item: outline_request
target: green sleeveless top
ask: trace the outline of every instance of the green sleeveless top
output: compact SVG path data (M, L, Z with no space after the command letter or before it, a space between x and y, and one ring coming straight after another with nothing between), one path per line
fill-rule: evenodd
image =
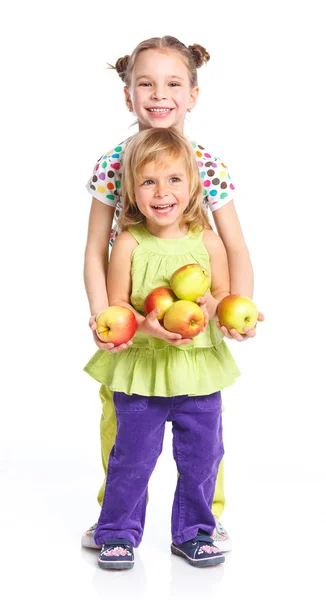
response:
M172 346L165 341L137 332L133 339L133 345L126 350L113 354L99 349L86 366L84 370L98 381L108 386L111 390L150 396L205 395L219 390L233 383L239 372L218 328L215 321L210 321L206 331L193 338L191 342L182 346ZM173 272L182 266L192 263L199 263L210 272L210 263L209 256L203 241L203 233L195 234L189 232L184 237L175 239L166 239L155 237L141 224L128 229L138 243L132 254L131 260L132 288L130 301L135 309L143 314L145 298L155 287L168 286Z

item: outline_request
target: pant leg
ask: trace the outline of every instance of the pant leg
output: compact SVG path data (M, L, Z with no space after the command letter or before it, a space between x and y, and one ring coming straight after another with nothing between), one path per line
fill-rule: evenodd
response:
M95 542L100 545L110 538L128 538L136 548L142 539L145 518L148 481L162 450L165 425L172 401L168 398L150 398L137 395L130 396L116 391L114 398L117 422L117 433L115 442L110 455L108 466L108 472L102 509L95 534Z
M106 479L107 468L109 456L115 440L116 434L116 417L113 399L113 392L106 386L102 384L99 393L102 404L102 412L100 424L101 453L103 469L104 469L105 477L97 496L98 502L101 506L103 501Z
M220 463L217 477L216 481L214 494L212 508L213 515L219 519L224 510L225 504L224 480L224 457Z
M221 399L220 391L210 395L194 397L186 396L174 398L171 413L171 418L173 425L173 450L179 473L172 511L172 538L174 543L179 544L189 540L196 536L199 529L204 530L211 536L215 527L215 521L211 509L217 473L219 465L224 453L222 434Z

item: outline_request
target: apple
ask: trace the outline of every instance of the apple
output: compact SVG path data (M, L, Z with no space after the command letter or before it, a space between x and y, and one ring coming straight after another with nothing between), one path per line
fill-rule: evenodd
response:
M244 334L244 328L252 329L256 325L258 317L258 310L253 301L249 298L244 296L232 294L232 295L227 296L220 301L217 308L217 313L218 319L221 325L225 326L228 330L232 329L236 329L240 334Z
M154 289L146 298L144 304L144 311L146 315L156 309L160 309L160 311L156 318L160 321L162 321L165 313L167 310L177 299L171 288L162 286Z
M96 326L97 324L96 332L98 337L102 342L114 344L116 346L128 342L135 334L137 327L137 323L135 315L130 309L122 306L110 306L110 307L100 312L96 318Z
M208 290L211 284L211 277L207 270L199 264L187 264L174 272L170 280L170 285L173 291L179 299L183 300L194 301L199 297L203 296Z
M182 338L191 338L199 334L204 325L205 318L202 309L194 302L183 300L179 300L172 304L166 312L164 316L164 328L171 332L181 334Z

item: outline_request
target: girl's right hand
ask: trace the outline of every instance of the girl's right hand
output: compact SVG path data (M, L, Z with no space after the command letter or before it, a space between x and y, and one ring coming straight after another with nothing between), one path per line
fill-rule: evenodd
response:
M180 334L170 332L165 329L160 323L157 318L160 311L159 309L156 309L147 315L138 328L139 331L146 334L166 341L171 345L177 346L186 344L192 341L192 339L186 339L182 338Z
M116 353L126 349L132 345L132 341L131 340L126 343L122 344L118 346L114 346L114 344L110 343L105 343L101 341L98 337L96 333L96 315L92 315L89 321L89 326L93 334L93 338L95 343L100 350L105 350L111 353Z

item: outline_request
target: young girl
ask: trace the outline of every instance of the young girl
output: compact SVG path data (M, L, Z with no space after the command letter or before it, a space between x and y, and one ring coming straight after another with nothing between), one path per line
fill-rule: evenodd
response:
M125 99L128 109L137 116L139 130L155 127L172 127L183 133L185 115L195 107L198 95L197 68L209 60L209 54L202 46L196 45L187 47L174 37L167 36L142 41L131 54L118 60L115 67L124 83ZM108 246L114 214L116 221L111 237L111 245L119 231L118 221L122 210L120 180L124 152L128 144L128 139L100 158L88 183L88 190L93 195L85 257L84 279L91 312L90 326L93 332L95 342L99 348L111 352L117 352L124 348L113 348L112 344L102 344L95 335L95 315L108 306L106 283L106 273L108 258ZM243 236L233 201L234 188L227 169L223 162L195 142L191 144L204 185L203 204L211 209L215 224L226 249L230 273L231 292L251 297L253 292L253 274L249 255ZM115 411L110 390L105 386L101 386L100 395L102 403L101 434L102 458L103 468L106 473L108 457L114 442L116 429ZM213 513L216 517L216 542L222 551L230 550L230 539L219 521L225 502L224 494L222 461L218 474L213 502ZM241 341L255 336L255 329L249 331L242 337L234 330L229 332L224 328L220 328L226 337ZM82 545L89 547L97 547L94 541L95 524L83 534ZM98 494L98 502L102 504L105 480ZM167 335L166 340L171 342L172 337Z
M144 526L148 482L162 449L165 423L171 420L173 429L173 452L179 474L172 511L172 552L197 567L212 566L224 561L224 557L212 541L215 524L211 509L218 466L223 454L220 390L231 384L239 373L218 329L209 319L215 319L218 302L230 293L228 266L225 249L220 239L211 229L202 205L202 187L197 164L189 143L174 129L156 128L143 131L131 140L125 153L122 190L123 208L120 223L122 230L113 247L108 270L108 299L110 305L120 305L132 309L137 319L137 330L132 346L117 354L99 350L84 369L93 377L114 392L113 398L118 426L115 442L109 458L107 479L102 509L95 533L95 544L103 545L98 562L100 567L110 569L128 569L134 565L133 547L140 545ZM156 318L159 309L144 317L144 301L149 292L160 286L168 286L170 278L177 268L196 261L212 273L211 293L197 300L205 308L206 326L196 338L167 343L167 332Z

